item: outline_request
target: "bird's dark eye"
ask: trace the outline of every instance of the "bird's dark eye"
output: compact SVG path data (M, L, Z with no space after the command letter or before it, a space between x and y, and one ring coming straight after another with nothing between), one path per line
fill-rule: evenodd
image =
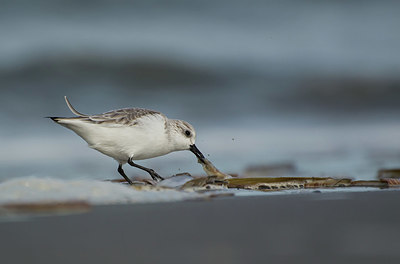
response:
M191 132L188 130L185 131L186 136L191 136Z

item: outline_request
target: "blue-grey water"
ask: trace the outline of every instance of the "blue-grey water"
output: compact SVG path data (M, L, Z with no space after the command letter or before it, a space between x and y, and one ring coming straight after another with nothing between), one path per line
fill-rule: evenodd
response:
M118 178L116 162L86 147L86 143L73 133L42 117L71 115L62 98L67 94L77 110L87 113L98 113L121 107L141 107L159 110L172 118L184 119L197 127L197 144L222 171L241 173L250 165L290 162L296 165L300 176L344 176L362 179L375 178L378 168L400 167L400 66L399 1L250 1L72 1L43 1L1 1L0 14L0 180L27 176L95 179ZM197 174L202 172L191 152L180 152L142 162L166 176L186 171ZM128 175L142 175L137 169L127 168Z

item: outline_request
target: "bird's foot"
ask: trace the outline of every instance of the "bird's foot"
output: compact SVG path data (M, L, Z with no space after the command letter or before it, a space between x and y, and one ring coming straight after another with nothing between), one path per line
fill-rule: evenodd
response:
M162 177L153 170L152 169L149 171L148 172L153 179L154 181L158 182L164 180L164 178Z
M163 180L165 179L158 174L152 169L144 167L133 162L132 158L131 158L127 160L128 164L134 167L136 167L145 171L148 172L153 179L154 181L158 182Z

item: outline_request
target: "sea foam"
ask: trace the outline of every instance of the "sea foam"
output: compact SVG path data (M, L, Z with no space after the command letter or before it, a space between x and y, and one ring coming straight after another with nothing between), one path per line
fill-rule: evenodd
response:
M202 195L195 193L189 193L182 191L165 189L159 190L137 190L129 186L118 183L90 180L82 180L74 179L68 180L49 178L30 176L32 177L24 177L7 180L0 183L0 205L16 203L64 202L75 201L84 201L90 204L95 205L134 203L163 202L178 201L198 198Z

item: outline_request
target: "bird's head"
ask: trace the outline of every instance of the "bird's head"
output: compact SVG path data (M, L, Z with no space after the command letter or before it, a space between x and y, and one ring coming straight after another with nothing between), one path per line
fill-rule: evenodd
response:
M171 136L170 138L173 143L176 150L189 150L194 153L199 160L200 161L204 163L204 161L205 157L195 145L196 135L195 128L194 130L193 126L186 122L181 120L171 120L171 127L172 131Z

